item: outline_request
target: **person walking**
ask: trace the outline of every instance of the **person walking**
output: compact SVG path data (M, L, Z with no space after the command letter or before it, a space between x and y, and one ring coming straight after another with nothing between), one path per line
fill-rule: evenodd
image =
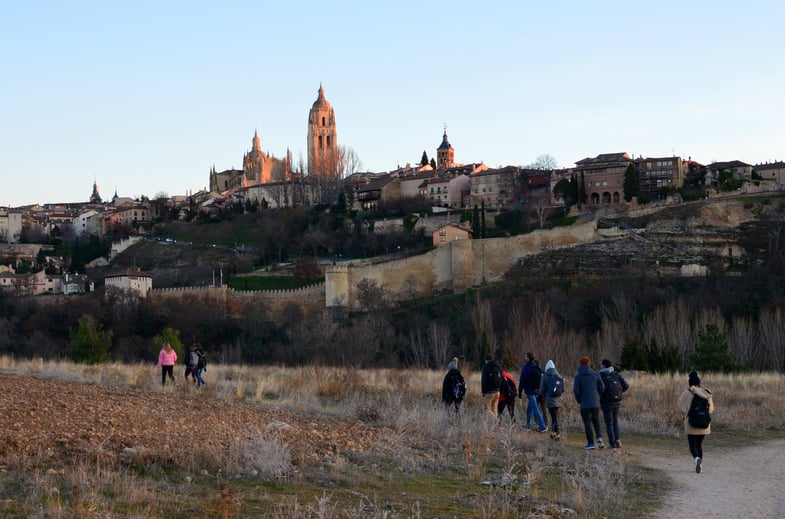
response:
M609 449L621 448L621 442L618 421L618 416L620 411L623 395L629 388L628 384L621 374L615 371L610 360L604 358L601 362L601 368L599 372L605 388L601 396L600 402L605 424Z
M494 359L492 355L487 355L481 373L481 389L484 401L485 409L496 417L502 381L502 371L498 362Z
M517 388L514 378L506 371L502 369L503 380L499 398L498 409L498 417L501 421L505 407L507 409L511 419L511 423L515 424L515 401L517 394Z
M466 391L465 381L459 368L458 364L459 362L456 356L448 364L448 371L443 380L442 395L442 399L445 409L449 411L450 407L454 407L456 415L459 413L460 407Z
M525 392L527 403L525 429L530 431L531 427L532 415L537 420L537 424L541 433L549 431L543 419L538 406L537 399L541 383L542 372L536 362L535 355L531 352L527 352L526 357L527 361L521 369L520 380L518 391L519 398Z
M684 414L684 421L685 431L687 435L690 452L694 460L696 473L702 473L703 452L702 445L705 436L711 434L710 421L710 415L714 410L713 395L710 390L701 386L701 381L696 371L692 371L688 376L688 389L684 390L678 399L677 406Z
M550 438L556 441L561 441L558 413L562 401L564 388L564 380L556 368L553 360L548 360L545 367L545 372L542 377L541 384L539 390L539 395L544 398L544 402L550 417L550 425L552 432Z
M184 362L185 368L184 377L186 382L188 382L190 376L193 384L197 383L196 375L196 371L198 362L198 354L196 353L196 349L198 344L193 344L185 354Z
M174 371L174 367L177 361L177 353L171 346L169 342L165 342L159 353L158 367L161 371L162 379L162 385L165 386L166 382L166 377L168 376L173 384L175 384Z
M604 447L602 438L599 418L600 406L600 396L604 390L604 385L598 373L591 369L591 360L587 357L580 357L579 362L580 367L573 381L573 392L576 400L579 405L587 443L584 449L589 450L595 449L594 437L592 433L592 426L596 435L597 443L600 449Z
M196 368L194 373L196 378L197 388L199 388L205 385L205 382L202 377L202 373L207 371L207 366L206 353L202 347L200 343L197 343L194 351L195 351L198 357Z

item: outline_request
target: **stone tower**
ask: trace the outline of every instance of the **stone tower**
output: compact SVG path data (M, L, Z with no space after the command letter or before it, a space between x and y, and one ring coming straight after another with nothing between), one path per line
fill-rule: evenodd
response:
M337 135L334 111L330 104L325 98L323 88L320 83L317 100L313 104L309 114L307 143L308 147L308 175L335 177L339 174Z
M445 126L442 142L437 149L437 170L443 170L453 166L454 162L454 149L448 140Z
M92 204L101 204L102 200L99 194L97 183L97 182L94 181L92 193L89 199L89 203Z

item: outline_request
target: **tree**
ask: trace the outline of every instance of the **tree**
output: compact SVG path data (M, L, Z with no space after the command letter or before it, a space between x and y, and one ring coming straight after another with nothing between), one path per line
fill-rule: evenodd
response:
M431 158L430 161L430 166L431 166L433 170L437 170L435 158Z
M69 328L70 349L69 356L75 362L92 363L98 363L108 360L111 346L112 330L103 331L103 324L98 322L90 315L85 314L79 318L77 329Z
M555 158L548 154L542 154L535 159L534 163L533 163L527 167L531 169L544 170L555 170L558 166Z
M698 336L698 344L691 359L695 369L703 371L727 372L731 371L735 368L735 364L729 353L727 338L726 334L721 332L717 325L711 323L706 325L703 331L699 331Z
M166 342L168 342L177 354L178 358L182 358L184 354L183 342L180 338L180 331L170 327L166 327L161 332L161 333L153 338L153 346L156 356Z
M471 223L473 236L475 238L481 238L480 217L480 211L479 206L475 205L473 210Z
M627 168L624 175L623 187L624 199L629 203L632 199L632 198L640 195L640 179L636 168L634 164L630 163Z
M425 166L429 164L429 160L426 151L423 151L422 157L420 163L421 166Z

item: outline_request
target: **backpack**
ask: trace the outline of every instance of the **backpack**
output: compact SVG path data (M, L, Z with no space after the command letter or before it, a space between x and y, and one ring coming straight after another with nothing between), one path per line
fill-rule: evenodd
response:
M488 374L487 383L488 387L492 389L497 388L501 390L504 378L502 374L501 368L497 361L493 360L488 367L487 376Z
M708 428L711 422L711 419L709 411L709 401L697 395L694 395L687 415L689 425L695 428L702 429Z
M602 377L602 380L605 386L605 390L602 395L602 401L607 402L620 402L622 398L623 389L618 375L614 373L610 373Z
M199 357L196 351L192 351L188 354L187 359L187 363L186 365L190 367L195 367L197 366L199 361Z
M538 391L540 387L543 374L542 369L538 365L534 364L532 368L528 371L527 378L525 382L527 387L533 390Z
M557 398L562 396L564 391L564 379L559 375L552 375L551 380L551 387L547 389L548 394L545 396L553 398Z
M463 399L466 392L466 386L464 382L458 380L453 387L453 393L456 401L461 402Z
M506 377L503 377L502 382L501 391L504 396L505 400L509 402L514 401L517 395L517 388L514 381Z

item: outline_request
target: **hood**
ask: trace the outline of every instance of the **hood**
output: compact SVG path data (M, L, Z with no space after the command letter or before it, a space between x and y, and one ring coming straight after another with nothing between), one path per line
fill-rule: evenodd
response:
M712 395L711 391L709 389L698 386L694 386L693 389L693 394L694 394L708 400Z
M611 365L610 367L600 369L599 372L602 373L611 373L615 370L614 369Z
M546 373L551 368L555 369L555 365L553 361L554 360L548 360L546 364L545 369Z

